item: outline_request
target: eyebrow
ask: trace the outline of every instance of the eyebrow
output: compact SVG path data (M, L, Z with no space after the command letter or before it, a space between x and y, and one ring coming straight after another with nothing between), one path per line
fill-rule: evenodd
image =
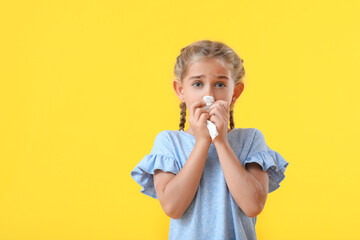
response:
M197 76L193 76L188 79L190 80L192 79L196 79L201 78L206 76L202 75L199 75ZM220 75L218 75L217 78L220 79L224 79L224 78L228 80L230 79L226 76Z

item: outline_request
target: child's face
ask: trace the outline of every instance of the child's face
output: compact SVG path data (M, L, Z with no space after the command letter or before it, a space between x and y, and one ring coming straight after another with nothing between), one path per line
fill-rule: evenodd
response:
M241 93L243 89L243 85L241 82L242 87L237 86L235 90L235 88L233 79L231 78L231 74L229 70L225 68L220 64L216 58L205 58L195 62L191 65L188 69L187 75L183 79L182 85L174 82L174 88L179 98L186 103L187 106L191 106L195 101L203 100L201 99L205 96L213 96L215 101L222 100L226 101L229 107L231 103L234 103ZM200 75L204 75L200 77Z

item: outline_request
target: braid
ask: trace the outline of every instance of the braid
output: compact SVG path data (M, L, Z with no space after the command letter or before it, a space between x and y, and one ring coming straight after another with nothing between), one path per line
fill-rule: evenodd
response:
M179 131L182 130L184 130L186 119L186 104L185 102L181 102L180 105L180 109L181 109L180 113L181 117L180 118Z
M234 124L233 113L234 111L232 106L230 109L230 120L229 118L230 122L230 129L232 130L234 128Z

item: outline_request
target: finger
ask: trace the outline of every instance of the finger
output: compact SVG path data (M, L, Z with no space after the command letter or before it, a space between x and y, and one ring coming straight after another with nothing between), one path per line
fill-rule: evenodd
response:
M226 106L222 105L224 104L218 101L214 103L209 107L209 110L213 108L217 108L215 107L219 108L223 108L226 109Z
M228 104L229 103L223 100L218 100L217 102L223 105L223 106L227 106Z
M206 123L207 119L208 121L210 117L209 113L205 112L206 113L202 113L200 117L199 122L203 124Z
M221 115L221 113L219 113L219 109L215 107L210 110L209 111L210 116L217 115Z
M226 112L223 108L223 107L216 105L218 106L215 106L211 109L209 111L210 115L213 115L214 114L219 116L226 115Z
M217 122L226 122L228 119L225 117L217 115L210 115L210 119L214 119L215 118Z
M224 120L219 117L215 115L211 115L209 120L215 124L216 126L220 126L222 122L223 123L226 124Z
M215 116L225 122L227 122L229 120L229 116L228 113L223 113L225 112L218 110L220 109L215 109L214 112L214 114L210 114L210 117Z
M197 108L195 111L194 118L195 121L198 121L201 115L201 114L206 113L208 113L207 110L201 108Z
M221 106L219 107L223 108L225 113L228 113L229 107L227 102L223 100L219 100L217 101L213 104L213 106L216 102L216 105Z
M222 104L224 110L228 115L229 111L229 104L225 101L221 101L220 103Z
M226 117L228 114L222 105L218 104L216 105L210 109L209 110L209 114L212 115L216 115L223 118L227 118Z
M192 116L193 115L195 114L195 110L198 108L205 106L206 104L204 101L200 100L195 102L189 107L189 112Z

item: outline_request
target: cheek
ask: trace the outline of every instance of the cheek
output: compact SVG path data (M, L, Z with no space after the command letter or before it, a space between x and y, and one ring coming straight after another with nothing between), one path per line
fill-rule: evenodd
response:
M201 94L194 92L189 91L184 95L187 101L192 102L198 101L203 99L202 98Z
M190 94L186 96L186 100L189 102L193 102L197 99L194 99L194 96Z
M228 93L218 92L219 93L215 93L215 100L221 100L226 101L229 106L232 100L232 95Z
M198 100L196 98L195 99L193 95L189 94L184 96L186 97L185 98L186 104L188 107L194 103L194 102Z

